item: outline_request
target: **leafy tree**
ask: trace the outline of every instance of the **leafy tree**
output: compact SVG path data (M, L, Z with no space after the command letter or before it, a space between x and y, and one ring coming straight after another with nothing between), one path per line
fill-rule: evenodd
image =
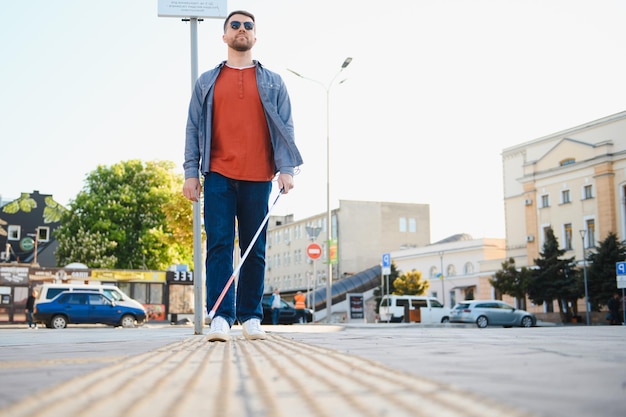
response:
M621 262L626 260L626 246L623 241L619 241L615 233L612 232L600 243L595 252L589 252L587 257L588 281L588 292L592 311L599 311L602 306L606 305L608 300L614 293L617 289L616 282L616 272L615 268L616 262Z
M548 307L552 305L553 301L557 300L562 317L564 321L568 321L572 314L576 314L576 312L571 312L569 306L571 305L575 307L577 299L581 297L581 290L578 279L571 267L574 258L564 259L559 258L566 252L558 248L558 241L554 235L552 228L547 230L545 242L543 246L543 250L540 254L540 258L533 260L538 268L534 272L528 287L528 294L530 299L536 304L548 303Z
M392 282L395 288L393 294L398 295L423 295L429 287L429 281L422 281L422 274L420 271L412 270L401 275Z
M496 272L493 277L488 280L496 290L502 294L506 294L516 298L519 308L526 309L526 297L529 285L532 278L532 271L524 266L519 271L516 267L514 258L510 258L501 264L502 269Z
M59 245L56 254L58 264L81 262L91 267L128 269L137 268L163 270L173 263L191 263L193 249L191 223L191 206L181 194L183 179L172 172L174 165L172 161L156 161L144 163L138 160L130 160L110 166L100 166L87 176L85 187L70 204L70 208L62 215L61 226L55 231Z

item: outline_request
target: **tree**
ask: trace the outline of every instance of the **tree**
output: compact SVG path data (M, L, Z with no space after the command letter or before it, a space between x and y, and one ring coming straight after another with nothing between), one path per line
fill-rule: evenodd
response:
M516 298L518 308L522 309L526 309L526 297L529 285L532 278L532 271L524 266L519 271L516 267L514 258L510 258L501 264L502 268L494 274L494 277L489 279L489 281L494 288L499 292Z
M534 272L528 287L528 294L530 299L536 304L542 304L546 302L550 308L554 300L557 300L563 321L568 321L575 312L570 311L570 305L575 309L576 301L582 295L579 283L574 272L571 267L574 258L564 259L559 258L566 252L558 248L558 241L554 235L552 228L547 230L545 242L543 246L543 250L540 254L540 258L533 260L538 268Z
M58 264L81 262L91 267L130 269L136 268L162 270L174 263L192 264L193 244L191 225L191 206L181 194L183 176L173 174L174 163L170 161L156 161L144 163L138 160L130 160L110 166L100 166L87 176L85 187L70 204L70 208L62 215L61 226L55 231L59 245L56 254Z
M626 246L623 241L619 241L615 233L611 232L596 248L596 252L589 252L587 257L588 267L588 293L592 311L599 311L602 306L606 305L609 298L617 291L616 280L616 263L626 260Z
M422 281L422 274L420 271L412 270L401 275L393 281L393 284L395 289L393 294L398 295L423 295L429 287L429 281Z

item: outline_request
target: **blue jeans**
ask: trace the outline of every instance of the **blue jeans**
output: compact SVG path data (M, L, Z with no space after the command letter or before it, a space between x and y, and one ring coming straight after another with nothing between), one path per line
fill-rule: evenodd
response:
M207 298L207 309L211 310L233 272L233 257L236 225L238 227L239 247L241 256L248 247L252 239L268 212L268 202L272 186L271 181L257 182L233 180L211 171L205 178L204 187L204 220L207 239L206 276ZM215 315L223 317L232 326L236 320L242 323L252 318L263 319L262 300L264 289L265 270L266 224L255 243L240 270L239 276L235 283L230 286Z
M279 322L280 316L281 308L272 308L272 323L273 325L277 325L280 324L280 320Z

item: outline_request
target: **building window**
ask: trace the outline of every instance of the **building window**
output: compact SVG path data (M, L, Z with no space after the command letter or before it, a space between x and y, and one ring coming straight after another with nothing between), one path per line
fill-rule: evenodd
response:
M566 204L571 203L570 190L562 190L561 195L561 202L562 204Z
M549 195L547 194L541 196L542 208L545 208L550 207L550 202Z
M457 276L456 275L456 269L454 265L450 264L447 268L447 277Z
M409 232L412 233L416 233L417 231L417 223L415 218L410 218L409 221Z
M50 233L50 228L48 227L38 227L37 230L37 237L39 242L48 242L50 238L49 239Z
M593 190L592 185L585 185L583 188L583 198L584 200L593 198Z
M587 229L586 238L586 243L587 248L591 248L595 247L595 219L587 219L585 223L586 223L586 231Z
M569 224L564 224L563 228L564 242L564 249L567 250L572 250L572 227L571 223L567 223Z
M399 218L399 228L400 232L406 232L407 230L407 219L403 217Z
M437 267L432 265L429 271L429 278L433 279L437 273Z
M574 158L567 158L559 162L560 166L564 166L576 163Z
M473 274L474 270L474 267L472 263L471 262L467 262L464 267L464 274L467 275Z
M10 240L20 240L21 236L21 226L17 225L9 225L8 228L8 232L7 239Z

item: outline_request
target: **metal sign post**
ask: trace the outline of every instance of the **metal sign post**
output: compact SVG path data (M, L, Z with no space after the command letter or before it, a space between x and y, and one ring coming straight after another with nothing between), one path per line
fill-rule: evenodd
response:
M386 287L387 303L389 303L389 277L391 273L391 257L389 253L384 253L382 256L382 274L385 279L386 283ZM388 322L389 322L391 315L389 315L388 318Z
M158 17L177 17L190 22L191 77L191 85L192 93L198 76L197 26L197 21L202 21L202 18L225 18L227 14L227 0L188 0L183 2L174 0L158 0ZM194 335L202 334L204 318L204 309L202 280L204 267L201 234L201 210L200 201L193 203L194 265Z
M625 295L626 283L626 262L616 262L616 280L617 288L622 290L622 295L621 299L623 312L623 320L622 325L626 325L626 299Z

